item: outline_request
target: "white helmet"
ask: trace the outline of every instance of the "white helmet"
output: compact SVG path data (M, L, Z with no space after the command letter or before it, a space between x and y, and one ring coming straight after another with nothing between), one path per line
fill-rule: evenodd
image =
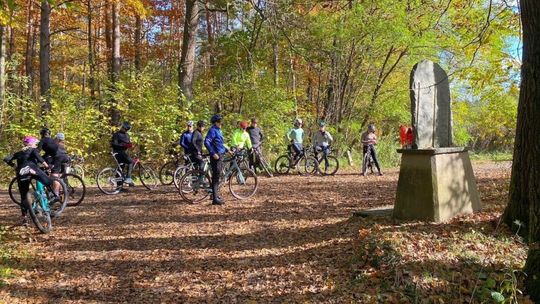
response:
M297 126L302 125L303 123L302 119L298 118L297 117L294 121L294 125Z

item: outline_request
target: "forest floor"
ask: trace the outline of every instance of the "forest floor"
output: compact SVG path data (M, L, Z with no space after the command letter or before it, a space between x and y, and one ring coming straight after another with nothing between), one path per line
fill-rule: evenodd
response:
M0 266L4 267L4 279L0 274L0 302L11 303L247 303L283 302L366 303L470 303L488 301L492 298L514 296L521 302L526 300L520 294L522 274L518 271L526 259L526 246L503 226L496 225L507 198L510 163L475 163L475 172L484 208L477 214L461 217L444 224L415 222L399 223L387 216L364 218L351 215L356 211L393 204L398 176L398 170L390 170L383 176L362 177L350 170L331 177L285 176L261 179L259 191L254 198L242 202L225 195L226 206L211 206L208 202L192 205L182 202L178 194L166 187L150 192L138 187L127 193L114 196L101 196L94 187L81 206L68 209L55 223L54 231L48 235L37 234L34 226L9 228L2 242L17 249L0 257ZM18 220L18 211L3 191L0 196L0 225L8 226Z

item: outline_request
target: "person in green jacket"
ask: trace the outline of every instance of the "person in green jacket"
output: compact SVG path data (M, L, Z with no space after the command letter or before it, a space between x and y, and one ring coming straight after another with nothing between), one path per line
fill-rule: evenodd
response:
M241 121L239 124L239 128L234 131L232 139L232 143L231 145L232 147L240 150L245 148L247 149L251 149L252 145L249 134L247 131L248 123L247 121Z

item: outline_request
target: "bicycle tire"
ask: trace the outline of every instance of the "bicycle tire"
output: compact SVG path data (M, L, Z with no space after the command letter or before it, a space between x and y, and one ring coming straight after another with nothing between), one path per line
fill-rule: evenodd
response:
M327 158L330 165L329 168L332 168L329 172L325 165L324 158L323 156L319 161L318 159L319 166L319 170L322 175L326 175L331 176L336 174L339 169L339 161L335 156L329 155ZM324 171L321 167L325 168Z
M18 189L17 177L14 177L11 181L9 185L8 192L10 197L13 202L19 206L21 205L20 199L17 198L17 193L18 195L19 191L15 191L14 188L15 186Z
M196 203L201 201L205 199L209 196L211 191L204 187L204 181L206 178L206 182L209 188L212 182L208 173L200 170L189 170L184 174L180 180L179 186L179 192L182 198L186 201L190 203ZM193 188L193 181L199 181L201 174L203 177L203 187L199 188ZM183 188L185 187L189 187L189 189ZM200 195L196 197L196 195Z
M172 185L174 181L174 174L176 170L176 164L174 161L170 161L161 166L160 170L159 171L159 181L160 181L162 185Z
M368 175L367 174L367 169L369 165L370 158L369 151L368 152L364 154L362 162L362 170L361 174L364 176Z
M71 167L70 174L78 175L79 176L84 180L85 174L84 175L84 170L81 165L75 165Z
M298 164L299 168L299 173L303 175L312 175L316 174L319 170L319 166L318 162L316 158L312 156L305 156L305 155L299 160Z
M173 181L174 185L177 190L180 190L180 180L185 173L189 170L189 167L184 165L177 167L173 175Z
M119 193L123 187L123 177L121 172L115 168L108 167L110 168L105 168L100 171L96 176L96 183L98 187L101 192L107 195L114 195Z
M35 201L41 198L35 198L35 191L31 191L28 195L30 196L27 201L28 207L27 205L28 212L33 222L36 227L41 233L45 234L49 233L52 229L52 219L50 211L43 210L42 206Z
M261 155L259 155L259 163L262 168L265 172L268 177L273 177L273 174L270 166L267 160Z
M149 190L155 190L158 186L158 182L159 184L158 178L155 173L151 168L143 166L144 165L139 164L139 178L143 186Z
M275 172L282 175L288 174L291 168L290 167L290 159L288 155L282 155L275 160L274 170Z
M258 179L256 174L251 169L243 168L240 170L235 170L229 178L228 184L230 193L236 198L240 200L247 199L251 197L257 192L258 186ZM248 192L244 194L236 190L234 183L238 183L236 184L243 187L251 180L253 180L253 186L248 186ZM240 177L240 171L243 174Z
M81 204L85 197L86 191L86 187L84 181L81 176L74 174L69 173L64 176L64 178L67 189L69 196L69 201L68 206L77 206ZM74 186L72 182L71 184L68 178L72 179L73 180L78 180L76 181L80 184L78 186ZM74 194L75 192L79 193L80 191L80 197L76 198Z
M60 200L59 204L54 204L57 202L55 201L50 201L49 199L50 214L51 218L55 218L60 216L63 212L67 206L69 201L69 197L66 184L61 180L59 179L54 178L54 183L56 182L60 184L60 188L59 193ZM48 198L54 197L54 195L47 192L49 191L46 186L45 189Z

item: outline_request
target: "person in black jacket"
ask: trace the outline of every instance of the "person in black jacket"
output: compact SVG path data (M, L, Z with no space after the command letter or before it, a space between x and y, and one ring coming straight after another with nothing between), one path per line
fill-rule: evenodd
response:
M40 155L37 146L39 141L37 138L30 136L26 136L23 141L24 146L23 149L11 155L4 158L3 160L9 165L16 168L16 174L19 191L21 198L22 225L28 225L27 216L29 204L28 199L28 193L30 188L31 176L38 180L51 190L53 181L38 167L41 165L46 168L50 167L45 160Z
M202 154L204 143L204 138L203 133L205 129L206 123L203 119L197 122L197 129L192 133L191 144L189 149L190 153L190 158L195 164L197 168L202 170L203 159Z
M250 151L249 164L252 169L256 172L256 166L258 161L257 156L255 152L258 152L262 156L262 145L264 138L263 133L261 129L258 125L258 120L255 118L251 118L251 125L247 129L248 134L249 134L252 145L252 151Z
M38 144L37 149L44 152L43 157L48 164L51 168L54 173L59 173L58 168L56 168L55 159L56 158L59 146L51 136L51 131L45 127L40 130L41 139Z
M131 128L131 124L128 122L124 122L121 127L119 131L113 133L111 144L116 159L119 163L128 165L128 171L124 182L134 187L134 183L131 177L133 168L133 161L130 157L126 150L133 147L129 137L128 132Z

